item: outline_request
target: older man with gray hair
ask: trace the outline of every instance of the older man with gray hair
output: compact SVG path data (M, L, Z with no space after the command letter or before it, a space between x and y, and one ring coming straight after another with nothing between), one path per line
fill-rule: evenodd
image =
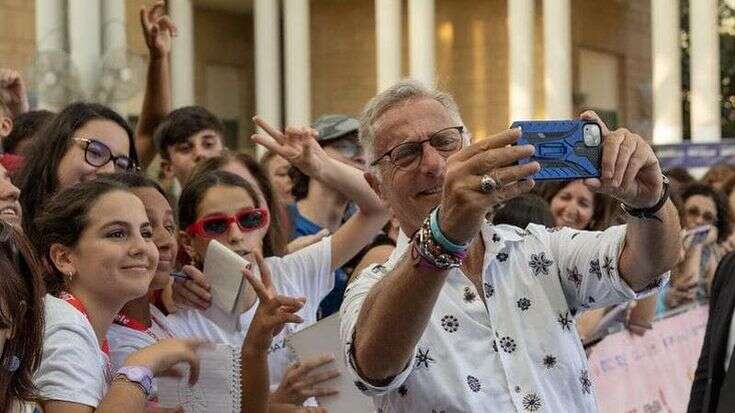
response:
M360 137L373 168L365 175L373 188L395 213L402 231L395 251L385 264L369 267L348 287L342 309L341 333L347 358L358 388L373 399L379 411L464 412L497 411L546 411L551 412L596 411L596 405L585 354L573 323L576 312L631 300L657 289L677 260L680 226L675 208L668 198L668 184L649 145L641 137L622 128L611 133L592 111L581 116L599 122L604 136L601 177L584 181L590 189L615 196L630 215L627 224L599 232L578 231L567 228L548 228L531 224L525 229L502 225L494 226L485 221L486 213L499 203L530 190L540 164L516 162L533 155L534 147L514 144L520 136L519 130L508 130L471 144L457 107L450 95L429 89L413 81L403 81L376 96L367 104L361 119Z

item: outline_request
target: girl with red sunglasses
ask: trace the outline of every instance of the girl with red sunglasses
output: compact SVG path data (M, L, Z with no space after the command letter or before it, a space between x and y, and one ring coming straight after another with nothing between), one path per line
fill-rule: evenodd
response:
M330 157L321 148L315 140L315 131L307 128L288 128L285 134L275 130L266 123L258 120L270 136L253 137L257 142L268 146L310 176L342 190L347 198L354 199L359 208L358 212L332 235L308 247L283 257L268 256L265 261L273 275L273 286L278 293L288 296L306 298L306 304L297 314L305 320L298 326L288 325L273 341L269 357L271 384L286 384L310 380L303 372L332 360L327 356L306 362L300 369L288 369L289 357L283 342L284 337L299 329L314 323L319 303L334 287L334 271L354 256L378 234L388 217L379 199L366 182L361 171ZM251 261L249 255L252 250L262 250L264 237L260 223L268 216L254 188L244 179L220 170L193 175L183 190L179 202L180 241L194 262L201 265L209 243L214 238ZM211 321L225 316L214 305L206 311L196 310L180 311L168 317L188 326L197 326L191 335L213 341L240 345L252 319L256 297L251 287L244 296L242 312L237 321L238 331L227 331ZM207 282L202 278L195 278L175 285L175 294L183 303L194 307L207 308L211 301ZM288 390L289 402L300 404L306 397L322 395L330 391L317 386L309 386L307 393ZM271 212L276 206L268 205Z

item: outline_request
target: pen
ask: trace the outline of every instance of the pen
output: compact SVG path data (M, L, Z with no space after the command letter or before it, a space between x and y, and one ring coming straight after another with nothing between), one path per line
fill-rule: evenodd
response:
M190 278L188 275L181 271L175 271L170 273L171 276L176 278L177 280L186 281L184 280L189 280Z

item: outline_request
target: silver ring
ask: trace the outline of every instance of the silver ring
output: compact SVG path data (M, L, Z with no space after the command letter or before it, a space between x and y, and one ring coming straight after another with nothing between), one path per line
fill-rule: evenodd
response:
M489 193L494 192L498 185L497 183L493 178L488 175L483 175L481 178L480 183L480 187L481 191L485 193Z

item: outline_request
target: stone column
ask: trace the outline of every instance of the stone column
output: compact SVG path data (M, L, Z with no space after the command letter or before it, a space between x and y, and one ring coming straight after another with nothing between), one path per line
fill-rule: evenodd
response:
M66 47L66 26L63 0L35 0L35 28L37 53L48 51L63 51ZM38 94L37 108L42 109L56 110L58 109L45 98L42 93L41 87L36 87ZM44 80L50 82L59 81L59 79L52 78Z
M691 141L706 142L719 141L721 137L721 129L720 96L721 92L718 23L718 0L698 0L690 2L690 53L691 99L690 113L691 127Z
M434 87L435 77L435 15L434 0L409 0L408 5L409 52L410 56L409 62L410 66L410 77L421 82L430 87Z
M68 19L69 49L72 62L79 72L81 88L86 100L91 98L98 79L98 71L101 54L101 4L99 0L68 0Z
M103 57L108 55L113 52L123 54L127 52L126 28L126 9L124 0L104 0L102 3L102 53ZM127 118L127 102L112 102L111 107L121 115Z
M508 28L509 43L508 47L509 53L509 122L533 118L534 108L533 94L534 90L534 72L533 68L534 60L534 0L513 0L508 2Z
M280 11L279 2L271 0L255 0L254 4L255 72L256 113L275 127L281 128L282 124L281 69L280 36ZM264 154L265 148L260 145L255 145L258 157Z
M285 69L286 125L308 125L311 120L310 65L309 0L284 0L284 27Z
M401 45L402 41L401 34L401 0L375 0L376 38L377 72L377 88L379 92L389 87L397 82L401 79Z
M682 123L681 62L679 12L679 0L651 0L652 25L653 81L653 110L654 114L653 143L658 144L678 143L682 141L683 132Z
M194 52L194 37L193 6L191 0L175 0L168 2L169 14L178 27L178 36L172 39L172 47L170 58L173 109L195 104L194 85L195 81L194 72L195 63Z
M545 110L547 119L566 119L573 116L572 85L571 19L570 0L543 0L544 59Z

